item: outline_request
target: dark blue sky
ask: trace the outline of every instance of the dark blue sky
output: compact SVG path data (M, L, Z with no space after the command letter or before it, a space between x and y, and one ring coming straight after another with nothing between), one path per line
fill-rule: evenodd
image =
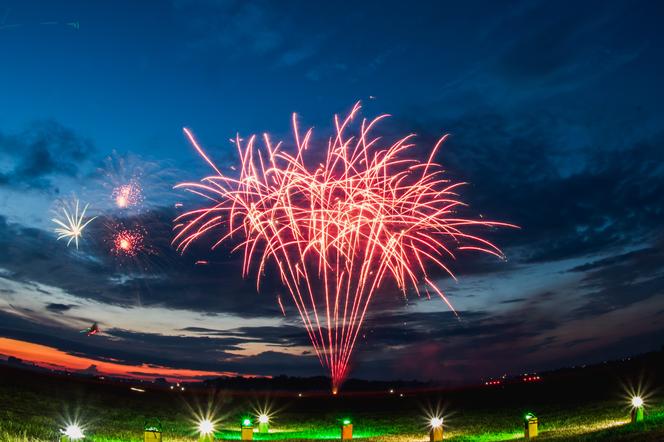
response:
M489 233L510 258L504 262L469 257L454 264L460 282L440 280L464 319L458 323L442 304L384 293L367 325L367 336L357 350L354 374L365 377L433 378L450 381L599 360L659 348L664 338L664 197L664 115L662 7L655 2L226 2L208 1L136 2L0 2L0 332L0 336L44 344L90 358L112 358L129 364L152 363L171 367L267 374L321 374L294 311L281 320L273 287L260 294L238 277L237 259L225 253L179 257L168 246L174 203L182 198L170 188L179 181L199 179L208 170L183 139L182 126L190 127L221 165L234 162L232 136L266 132L290 141L290 114L294 112L322 138L329 130L332 114L347 112L355 101L363 100L365 116L394 115L380 130L389 138L415 132L423 149L444 133L452 134L438 157L453 178L470 181L463 195L476 213L521 225L521 231ZM78 253L55 240L51 219L58 200L74 195L92 204L91 210L105 221L94 224ZM118 218L145 224L155 253L141 263L120 265L108 255L105 226ZM114 183L137 176L146 194L142 211L117 213L109 195ZM95 319L107 332L93 341L81 338L75 330ZM193 266L195 258L211 259L209 267Z

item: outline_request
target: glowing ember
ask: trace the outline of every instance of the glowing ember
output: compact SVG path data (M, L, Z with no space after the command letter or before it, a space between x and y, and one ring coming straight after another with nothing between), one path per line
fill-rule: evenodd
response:
M198 183L184 183L177 186L213 201L209 206L187 212L176 218L174 243L182 253L193 243L209 233L214 237L213 249L233 236L244 238L238 247L244 250L243 274L247 276L254 269L257 275L257 289L268 265L277 270L301 317L320 362L330 370L333 391L337 391L348 372L350 358L372 297L383 285L396 284L405 296L410 288L419 294L427 285L452 308L444 294L427 275L430 267L440 268L452 275L444 261L454 258L457 250L472 250L503 257L497 246L473 233L477 227L512 226L503 223L459 217L457 210L464 206L456 192L464 183L452 183L443 177L441 167L432 161L445 136L440 139L425 162L404 155L413 146L410 135L387 147L379 147L380 138L370 136L371 129L383 116L371 121L363 120L357 134L347 137L348 128L360 107L358 103L344 121L335 116L336 133L329 141L323 161L308 165L304 154L311 150L312 129L301 135L294 114L293 121L296 150L294 154L285 153L264 134L264 151L256 148L256 137L252 137L243 145L238 136L236 143L241 161L238 178L224 176L198 144L189 129L183 129L193 146L215 172Z

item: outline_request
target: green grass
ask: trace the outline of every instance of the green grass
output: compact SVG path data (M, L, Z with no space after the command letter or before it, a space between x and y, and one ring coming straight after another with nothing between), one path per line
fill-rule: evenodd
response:
M579 409L552 410L539 413L541 440L574 440L593 441L616 440L664 440L664 406L660 405L650 409L643 424L629 425L627 413L608 404L596 404L596 406ZM446 419L445 440L483 442L521 439L523 434L519 419L520 410L501 410L491 412L470 412ZM354 418L354 436L360 441L390 442L428 440L422 417L406 411L403 415L382 415L378 413L355 413ZM130 407L114 407L109 404L105 406L86 407L82 415L87 427L88 441L142 441L143 413L138 413ZM40 405L28 412L4 409L0 414L0 441L51 441L58 436L56 430L62 421L46 412ZM255 433L254 440L287 440L338 439L339 431L335 416L304 417L300 415L284 414L271 427L271 433L267 435ZM193 420L175 408L170 414L171 418L162 419L164 439L174 441L196 441ZM239 426L227 422L216 435L219 440L239 440ZM165 410L160 415L168 416Z
M88 441L142 441L142 429L147 418L158 417L162 422L164 441L196 441L195 420L190 409L207 400L207 395L182 395L165 392L132 393L127 386L113 386L71 382L65 385L37 379L22 382L0 382L0 441L54 441L65 422L76 418L84 424ZM518 440L523 438L522 417L525 411L535 411L540 421L540 440L563 441L664 441L664 396L654 396L648 399L645 422L634 425L629 423L629 410L626 399L619 395L612 399L581 396L583 401L550 401L542 394L532 394L537 400L529 401L527 409L522 401L510 401L511 392L457 392L447 397L435 397L445 405L445 440L479 442ZM424 409L432 398L411 395L403 400L391 396L320 398L273 398L272 402L282 411L274 413L270 435L254 434L254 440L291 441L331 440L339 438L339 418L352 417L356 441L411 442L428 440L427 425ZM251 395L232 395L223 393L214 397L220 420L216 435L218 440L239 440L240 418L261 401Z

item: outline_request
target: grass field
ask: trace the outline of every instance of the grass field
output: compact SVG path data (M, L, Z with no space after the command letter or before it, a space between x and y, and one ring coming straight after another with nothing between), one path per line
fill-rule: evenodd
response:
M220 440L239 440L239 419L267 402L271 403L273 412L270 435L255 434L254 440L300 440L339 439L339 419L352 418L355 438L359 441L394 442L428 440L426 411L438 408L445 419L445 439L453 441L498 441L523 439L522 415L527 411L534 411L540 419L540 440L624 441L664 441L664 396L655 393L648 396L645 422L637 424L629 423L629 399L621 374L607 372L600 376L545 379L539 384L506 386L498 389L485 387L443 392L404 392L404 396L387 392L333 396L320 393L306 393L300 398L296 394L276 393L227 392L223 390L193 391L182 393L147 387L144 393L132 391L127 384L113 384L68 377L57 377L4 367L0 372L0 441L52 441L57 439L59 429L69 420L76 419L85 426L87 441L141 441L145 419L160 418L165 441L196 441L194 409L206 409L209 402L216 405L218 422L216 438Z

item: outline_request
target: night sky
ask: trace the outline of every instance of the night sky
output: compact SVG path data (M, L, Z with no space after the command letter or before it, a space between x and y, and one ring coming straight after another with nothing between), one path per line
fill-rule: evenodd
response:
M210 170L186 141L181 128L190 127L220 167L238 163L231 138L266 132L292 146L290 114L297 111L301 127L313 126L318 148L324 149L334 113L344 114L362 100L364 116L393 115L377 131L391 141L413 132L422 155L445 133L451 134L437 157L451 179L470 182L461 192L471 214L520 225L520 230L496 229L483 233L505 251L507 261L467 253L450 264L459 282L441 274L433 275L462 317L458 320L442 301L384 290L376 298L355 355L352 376L373 379L433 379L454 384L484 377L601 361L657 349L664 343L664 42L661 2L495 2L176 1L68 2L0 1L0 355L13 355L45 364L117 374L157 374L186 378L219 373L313 375L324 374L283 288L270 276L259 294L253 279L241 279L241 256L224 247L212 253L203 242L181 257L170 245L176 202L193 208L203 203L171 188L180 181L198 180ZM90 204L90 213L99 217L87 230L79 249L56 240L51 219L60 202L75 197ZM131 261L110 254L109 232L116 223L144 225L149 252ZM115 208L111 194L114 185L134 178L143 186L143 204L125 211ZM97 320L103 334L87 338L78 331ZM275 298L283 294L287 316L283 317Z

